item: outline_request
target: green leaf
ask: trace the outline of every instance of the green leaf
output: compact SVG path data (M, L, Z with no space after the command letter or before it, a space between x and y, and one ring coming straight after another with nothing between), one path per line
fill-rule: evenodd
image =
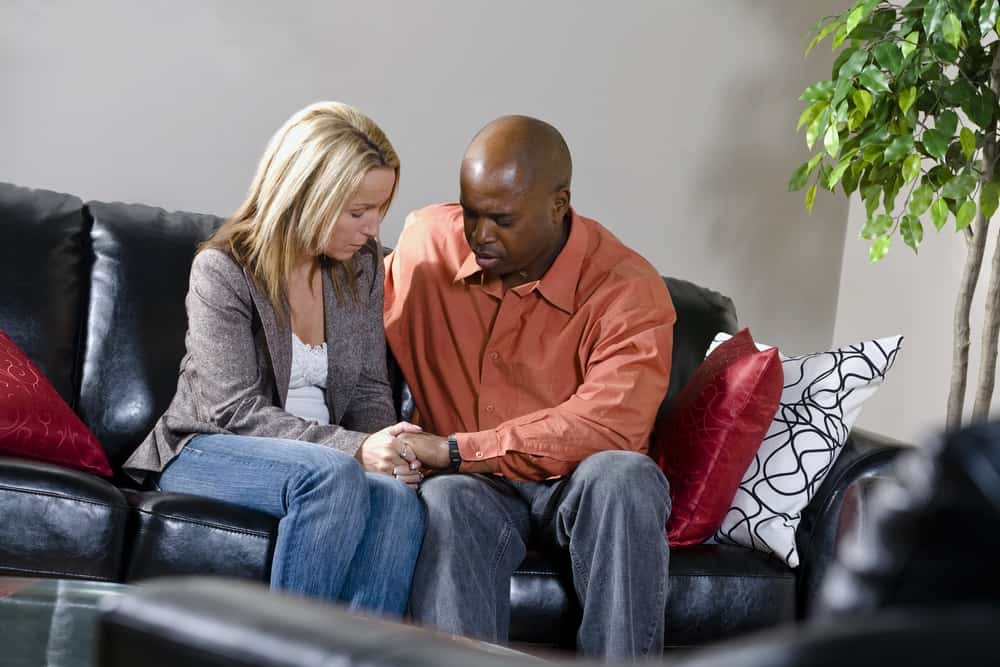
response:
M831 80L818 82L806 88L799 99L802 101L814 102L822 100L829 101L835 87L835 83Z
M962 150L967 159L972 159L973 156L976 150L976 139L974 133L966 127L962 127L960 134L960 141Z
M901 219L900 228L900 232L905 243L909 246L916 252L923 239L923 228L919 219L913 215L906 215Z
M923 214L930 207L933 197L933 189L927 185L922 185L915 189L911 196L908 209L911 214L919 216Z
M839 150L839 133L835 124L831 123L827 129L824 138L824 146L831 157L836 157Z
M969 105L976 92L971 84L963 78L959 78L952 83L948 88L943 91L943 96L946 101L952 104L958 104L964 107Z
M835 50L840 47L847 38L847 34L846 25L841 25L836 32L832 41L832 49Z
M913 104L915 102L917 93L916 88L912 86L900 92L898 102L900 108L905 114Z
M888 237L880 237L872 242L869 252L869 258L872 264L881 260L888 253L891 243L891 239Z
M898 75L902 66L903 56L900 48L891 42L883 42L875 48L874 52L877 62L885 69L891 72L895 75Z
M817 190L817 186L814 182L808 189L805 198L804 202L806 210L810 214L812 213L816 194Z
M806 139L807 147L811 150L816 140L826 129L831 117L831 111L829 107L825 107L822 111L808 126L806 134Z
M959 47L963 34L961 20L953 13L948 13L944 19L942 28L944 38L948 43L957 48Z
M942 199L937 199L930 208L930 211L932 223L939 232L942 229L946 222L949 214L949 210L946 202Z
M799 190L804 187L809 175L809 163L805 162L796 169L789 181L788 186L788 191L790 192Z
M985 35L995 26L1000 15L1000 0L988 0L980 6L979 15L979 25L981 34Z
M985 90L979 95L974 95L970 100L967 107L963 104L963 108L974 122L982 129L988 130L994 114L997 103L995 95L990 90Z
M853 157L849 156L842 159L833 169L830 173L829 179L827 183L827 188L831 189L835 187L837 183L839 183L845 172L851 164L852 158Z
M898 161L911 152L914 146L914 141L912 135L896 136L885 150L884 155L886 162L891 163Z
M848 131L853 132L864 123L864 117L858 109L855 109L850 112L848 119Z
M867 62L868 57L868 53L862 49L858 49L852 53L848 59L840 68L838 74L839 78L852 78L858 75Z
M948 11L948 0L929 0L924 9L923 18L924 31L929 36L936 34L940 29L945 16Z
M887 78L883 72L874 65L869 65L860 73L859 81L864 87L874 93L887 92L890 90Z
M872 106L873 100L872 96L868 91L857 89L852 94L852 99L857 110L861 112L862 119L867 116Z
M833 20L824 27L819 32L810 42L805 51L804 56L808 56L809 52L820 42L828 36L841 25L839 20Z
M859 25L864 18L865 8L862 4L854 8L848 15L845 23L846 31L848 35Z
M899 46L901 53L904 59L908 57L913 51L915 51L919 43L919 33L916 31L911 31L903 40Z
M936 129L934 130L928 130L924 132L921 138L924 146L928 153L939 160L944 160L949 143L948 138L943 135Z
M864 163L859 160L851 162L851 167L843 177L841 181L841 185L845 195L849 197L858 187L862 171L856 167L860 167L863 169Z
M910 182L916 179L920 175L921 159L920 155L916 153L912 153L905 158L902 169L902 173L904 178L904 182Z
M975 217L977 208L975 202L968 200L959 209L956 215L956 231L961 231L971 224Z
M839 105L841 101L845 100L853 88L853 80L849 77L838 79L831 101L831 105L835 106Z
M862 188L862 194L866 209L866 214L868 218L871 218L874 212L878 208L881 191L881 187L878 183L873 185L869 185Z
M955 176L945 184L941 191L940 196L943 198L959 201L965 200L974 191L977 182L975 176L970 173L964 173Z
M812 173L818 163L819 163L823 156L822 151L811 158L807 163L807 172Z
M958 115L953 111L947 110L937 115L935 119L935 129L949 140L954 136L958 121Z
M1000 204L1000 185L996 182L989 182L984 185L980 194L980 209L986 221L990 219L998 209L998 204Z
M817 116L828 104L826 101L817 101L807 107L800 116L796 126L796 131L800 130L802 126L812 122Z
M860 236L864 239L871 240L884 235L891 230L893 223L893 219L888 215L884 213L868 219L861 232Z

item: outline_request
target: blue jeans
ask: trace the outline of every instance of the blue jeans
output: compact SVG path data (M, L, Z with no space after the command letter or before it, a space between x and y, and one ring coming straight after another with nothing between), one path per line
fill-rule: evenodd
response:
M195 436L163 471L158 484L165 491L199 495L261 511L280 518L271 571L271 587L350 604L351 608L400 617L406 610L415 562L421 545L424 526L424 511L415 493L399 481L389 476L366 473L352 456L324 446L292 440L215 434Z

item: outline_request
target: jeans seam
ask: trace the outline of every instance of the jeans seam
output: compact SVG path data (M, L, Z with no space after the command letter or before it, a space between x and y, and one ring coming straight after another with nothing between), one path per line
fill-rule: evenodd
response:
M497 548L492 565L490 576L491 582L495 582L500 561L506 553L509 545L513 528L510 523L505 523Z
M658 619L654 614L652 617L646 639L644 643L645 647L641 652L641 656L648 656L652 648L651 643L656 633L656 628L658 623L663 622L665 611L663 611L665 604L665 590L667 577L665 576L659 578L659 584L656 598L657 600L657 609L661 610Z

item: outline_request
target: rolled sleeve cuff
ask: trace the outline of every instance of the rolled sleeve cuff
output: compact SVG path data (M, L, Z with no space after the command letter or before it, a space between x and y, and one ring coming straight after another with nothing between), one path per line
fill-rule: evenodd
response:
M469 433L457 433L456 436L462 460L459 470L464 473L487 472L493 473L497 472L497 460L503 453L501 448L499 436L494 429Z

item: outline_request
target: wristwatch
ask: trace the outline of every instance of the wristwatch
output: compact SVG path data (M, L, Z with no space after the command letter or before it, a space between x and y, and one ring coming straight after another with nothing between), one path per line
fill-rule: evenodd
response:
M462 461L456 434L450 434L447 439L448 443L449 463L448 472L456 472L458 471Z

